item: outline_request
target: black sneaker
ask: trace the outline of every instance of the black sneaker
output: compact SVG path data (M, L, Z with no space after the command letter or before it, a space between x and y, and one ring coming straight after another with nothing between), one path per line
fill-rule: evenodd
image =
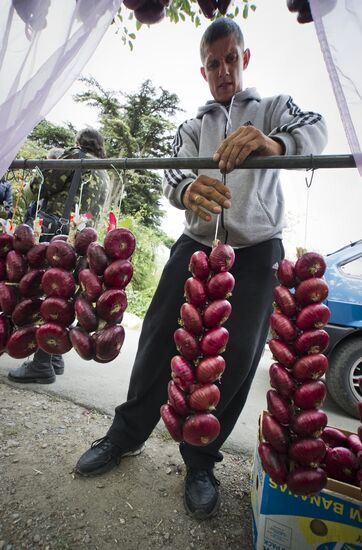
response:
M90 476L99 475L111 470L114 467L120 463L121 458L139 455L143 450L146 444L142 443L139 447L125 451L122 451L115 445L111 442L108 436L106 436L93 442L90 448L79 459L75 467L75 472L83 476Z
M189 467L187 470L185 484L184 503L187 514L199 520L203 520L216 515L219 509L221 499L219 489L219 482L214 476L212 469L198 469Z

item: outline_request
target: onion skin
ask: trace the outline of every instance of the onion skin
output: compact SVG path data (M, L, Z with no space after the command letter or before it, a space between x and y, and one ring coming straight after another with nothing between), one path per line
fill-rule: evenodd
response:
M7 342L6 349L7 353L13 358L22 359L27 357L35 352L38 348L37 339L36 341L37 326L27 326L16 330L11 334Z
M277 361L283 365L288 368L292 368L296 361L297 357L292 348L286 344L286 343L279 339L274 338L268 341L268 345L273 356Z
M208 305L204 310L202 316L204 324L207 328L213 328L224 324L229 317L232 310L232 306L228 300L215 300Z
M168 384L168 398L169 402L177 414L182 417L186 417L190 413L190 409L187 402L184 392L171 380Z
M198 343L194 336L186 330L182 328L175 330L174 336L174 340L177 348L180 354L189 360L194 360L200 355L200 351Z
M38 327L36 334L36 338L38 346L44 351L50 354L63 354L69 352L72 346L69 336L69 330L55 323L46 323Z
M296 286L297 282L295 274L294 266L293 262L287 259L284 259L279 262L277 272L277 277L279 282L283 285L288 288L293 288Z
M297 278L301 281L314 277L316 278L320 278L324 275L326 268L326 263L322 255L318 253L314 252L307 252L298 259L295 264L295 273Z
M188 269L194 277L205 281L208 277L210 272L207 254L203 251L197 251L192 254L189 265Z
M288 399L292 398L296 388L296 384L293 378L290 374L285 367L278 363L274 363L269 367L270 382L272 387L277 390L279 394Z
M104 248L107 254L112 260L123 259L127 259L131 257L135 249L136 245L136 241L135 237L131 231L125 228L115 228L106 234L104 241Z
M181 316L180 323L184 328L190 332L195 335L200 335L203 331L203 324L201 315L196 307L192 304L188 303L183 303L180 309L180 314Z
M6 269L7 277L10 282L19 282L25 274L27 269L27 265L24 256L18 252L14 250L10 250L6 257Z
M295 346L296 350L300 355L311 354L318 354L323 353L328 346L329 342L329 336L327 332L323 329L316 329L314 330L306 331L298 336L295 342Z
M287 480L288 489L295 495L310 496L318 493L327 485L327 473L321 468L315 468L301 467L289 473Z
M87 332L83 328L79 327L75 327L70 330L69 335L71 343L73 347L81 358L85 360L92 360L94 356L94 344L93 340Z
M183 427L183 419L177 415L176 411L172 407L172 406L168 404L163 404L160 409L160 414L164 423L172 438L177 442L181 442L183 439L182 429Z
M194 277L190 277L185 281L184 290L185 295L187 302L197 307L205 305L207 297L205 284L200 280Z
M286 464L286 457L276 452L271 445L265 442L261 442L258 447L258 451L264 471L266 472L275 483L282 485L286 483L287 479L288 472Z
M263 414L261 430L264 438L278 453L283 454L287 453L290 441L289 440L289 434L287 429L279 424L279 423L272 415L268 414Z
M297 360L297 362L293 365L292 370L292 374L296 380L301 381L314 380L318 380L324 375L328 368L328 360L326 356L322 354L313 354L304 356Z
M320 438L303 438L293 441L291 444L288 451L289 458L294 461L303 466L314 468L318 467L321 462L323 462L326 452L326 443Z
M321 381L307 381L300 385L296 390L293 397L294 405L299 408L304 410L309 409L317 409L321 407L326 397L327 392L325 384Z
M349 448L343 447L336 447L332 448L328 448L324 462L326 471L329 477L347 483L354 483L358 467L358 462L357 458Z
M298 303L304 306L314 303L322 302L327 298L328 294L328 286L324 279L318 278L312 278L302 281L297 287L295 293L295 297Z
M348 437L340 430L336 428L332 427L326 426L320 436L326 444L327 446L332 447L342 447L340 446L348 447Z
M225 369L225 361L223 357L219 355L215 356L211 356L201 359L197 364L195 368L195 372L197 381L204 384L208 383L212 383L220 379Z
M270 326L273 332L280 338L285 342L289 342L295 339L297 335L297 332L293 323L287 316L281 313L277 312L272 312L270 319Z
M287 287L279 285L274 288L273 295L275 303L282 313L289 317L294 317L297 311L297 306L294 297Z
M275 418L280 424L285 426L289 424L290 410L290 402L275 390L269 389L266 394L267 400L267 406L268 410Z
M193 446L204 446L213 442L218 436L220 432L220 424L217 418L212 413L195 413L187 418L183 426L183 440Z
M329 307L322 303L312 304L308 305L301 310L296 319L295 323L298 328L303 331L306 331L314 329L320 329L324 327L328 322L330 318L330 312Z
M231 294L234 288L235 284L235 280L232 274L226 271L227 272L221 272L214 275L209 279L206 285L207 294L211 300L215 300L228 298Z
M224 351L228 342L229 337L229 333L226 328L222 327L217 327L212 329L211 329L205 333L200 342L200 349L203 355L207 356L211 356L218 355Z
M211 411L215 410L220 400L220 391L218 387L213 383L197 385L192 391L189 397L189 404L190 408L196 411Z
M323 431L327 424L327 415L322 411L314 409L310 409L308 410L303 410L291 418L290 426L293 431L300 436L305 437L319 437Z
M196 382L194 371L192 365L183 357L179 355L175 355L171 360L171 372L172 380L184 391L189 391Z
M230 245L226 244L219 244L213 248L209 256L209 263L211 270L215 273L229 271L232 267L234 263L235 259L235 253L233 249Z

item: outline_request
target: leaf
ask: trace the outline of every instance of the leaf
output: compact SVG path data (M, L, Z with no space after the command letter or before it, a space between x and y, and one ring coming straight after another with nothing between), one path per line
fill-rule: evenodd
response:
M141 23L138 21L136 21L136 28L138 32L141 28L142 27L142 23Z
M131 33L128 35L130 39L135 40L136 39L136 35L133 33Z
M243 18L246 19L247 19L248 15L248 6L246 3L243 9Z
M250 8L253 12L254 11L257 9L257 6L253 4L251 6L250 4Z
M128 44L131 51L133 51L133 44L131 40L128 40Z

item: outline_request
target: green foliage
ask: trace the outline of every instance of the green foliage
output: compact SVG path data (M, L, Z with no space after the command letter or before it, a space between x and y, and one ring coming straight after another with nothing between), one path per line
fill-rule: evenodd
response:
M55 125L46 120L43 120L35 127L27 139L36 144L43 149L48 150L54 147L66 148L74 145L76 132L75 128L69 123L64 126Z
M184 22L188 19L197 27L201 25L201 20L205 18L196 0L171 0L169 5L165 11L167 19L174 23ZM116 22L119 28L122 42L132 50L134 41L136 37L135 33L129 31L129 26L132 25L137 33L144 25L136 20L133 11L128 9L123 4L118 12ZM231 2L226 15L232 19L238 16L240 10L245 20L249 14L249 10L256 11L256 6L253 0L235 0ZM223 16L217 11L213 19Z

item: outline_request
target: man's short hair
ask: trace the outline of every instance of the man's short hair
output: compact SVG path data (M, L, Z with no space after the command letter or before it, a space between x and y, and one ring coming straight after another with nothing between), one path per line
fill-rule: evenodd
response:
M241 46L242 50L244 46L244 40L242 32L240 28L237 23L233 20L228 18L218 18L209 25L205 31L201 39L200 47L200 51L201 61L204 62L205 57L205 53L206 47L217 40L228 36L234 33L237 43Z

